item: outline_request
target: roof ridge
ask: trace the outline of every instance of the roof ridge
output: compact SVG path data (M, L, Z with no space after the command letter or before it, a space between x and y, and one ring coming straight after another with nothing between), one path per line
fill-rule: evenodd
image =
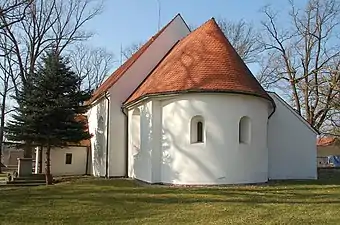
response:
M262 97L270 101L275 109L275 104L273 100L259 83L223 33L213 17L184 37L148 77L135 91L126 102L126 106L138 101L145 97L157 94L174 93L180 93L197 90L201 92L211 92L215 90L221 92L231 92L243 94L246 93Z
M214 21L216 23L215 19L213 18L215 17L211 17L210 19L206 21L202 24L191 31L187 36L194 32L198 30L202 27L206 25L208 23L212 21Z
M123 103L124 106L128 101L130 98L141 85L143 85L144 81L148 79L148 78L158 66L160 64L161 64L168 55L177 45L180 41L179 39L166 53L163 57L158 63L150 72L143 80L138 86L130 95Z
M136 52L114 71L111 74L94 92L92 95L91 100L90 98L89 103L93 102L99 98L111 87L122 77L125 73L138 59L150 46L165 30L178 16L182 17L180 13L178 13L167 24L148 40L145 44L140 47Z

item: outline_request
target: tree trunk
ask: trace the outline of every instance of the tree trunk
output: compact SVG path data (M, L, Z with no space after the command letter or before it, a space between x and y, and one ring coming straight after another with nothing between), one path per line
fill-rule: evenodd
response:
M45 165L46 163L45 171L46 181L46 185L51 185L52 183L51 167L50 162L50 152L51 148L50 144L47 144L46 153L46 161Z
M43 150L43 146L40 146L39 154L38 158L39 156L38 160L39 158L38 163L39 163L38 166L39 170L38 173L42 173L42 169L43 171L42 166L43 166L42 162L42 158L43 154L42 156L43 152L42 154Z
M4 134L5 120L5 109L7 93L7 86L5 83L4 92L2 96L1 110L0 127L0 164L1 162L3 147L3 138ZM2 171L2 169L0 165L0 174Z
M32 158L32 148L31 143L26 143L24 147L24 158Z
M3 147L3 142L4 130L4 126L5 122L4 121L5 117L4 112L4 107L1 107L1 116L0 120L1 118L0 131L0 164L1 164L2 155ZM0 166L0 174L2 171L2 167Z

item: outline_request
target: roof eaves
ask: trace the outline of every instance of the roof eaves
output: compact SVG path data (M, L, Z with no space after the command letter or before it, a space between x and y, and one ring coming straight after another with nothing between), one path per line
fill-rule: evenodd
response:
M236 90L205 90L196 89L194 90L186 90L174 91L162 92L147 94L142 95L136 99L135 99L130 102L126 101L123 105L123 107L127 108L139 103L140 102L153 97L172 96L181 94L200 93L223 93L238 94L254 96L259 97L266 100L270 102L275 106L275 103L272 98L268 98L264 96L256 94L252 92L247 92Z

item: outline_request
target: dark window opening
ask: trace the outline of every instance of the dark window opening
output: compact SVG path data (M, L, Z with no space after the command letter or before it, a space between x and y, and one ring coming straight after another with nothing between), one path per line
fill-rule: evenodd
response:
M198 122L197 125L197 142L203 142L203 124L202 122Z
M203 117L198 115L199 116L195 116L191 119L190 126L190 143L194 144L195 143L204 143L205 135L205 128L204 119Z
M66 162L64 163L68 164L72 164L72 154L70 153L66 153Z

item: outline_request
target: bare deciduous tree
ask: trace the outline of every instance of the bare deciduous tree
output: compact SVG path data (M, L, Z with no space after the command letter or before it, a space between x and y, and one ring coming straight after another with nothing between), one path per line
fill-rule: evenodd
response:
M232 45L238 53L243 60L247 63L253 63L259 60L258 54L263 51L263 45L258 41L259 35L258 31L251 24L246 22L242 20L235 22L229 21L223 18L219 18L217 22L219 26ZM125 60L131 57L145 42L136 42L123 49L122 54ZM193 30L197 27L194 25L189 25L190 30Z
M289 18L287 27L282 26L277 13L267 6L262 10L266 18L262 23L264 29L261 40L266 50L264 56L262 72L259 79L273 87L280 88L286 93L299 114L305 117L308 122L317 129L325 129L325 123L340 112L335 110L334 104L338 95L340 90L335 87L339 87L340 77L340 35L340 5L338 0L309 0L304 8L297 8L292 0L290 2L291 9L290 13L284 17Z
M70 48L74 43L88 39L92 34L84 29L84 25L101 12L103 0L34 0L30 1L20 1L23 3L12 9L11 15L18 15L25 12L19 21L16 17L6 16L0 16L0 36L6 39L6 44L0 43L0 50L2 53L7 52L3 56L8 63L4 67L5 74L9 74L16 94L31 76L33 76L37 66L40 62L42 56L46 49L53 47L57 49L61 53ZM29 146L26 146L25 153L25 157L31 158L31 150ZM9 0L15 2L20 2L13 0Z
M121 53L122 61L124 60L124 61L128 59L143 46L145 42L137 42L133 43L123 49Z
M252 63L257 62L259 58L258 54L263 51L263 45L258 41L259 35L258 31L254 27L253 25L242 20L235 22L229 21L223 18L216 20L219 26L232 45L243 60L247 63Z
M5 25L0 34L6 36L8 40L12 43L13 48L11 50L15 56L14 61L20 72L20 79L24 85L26 80L33 73L38 62L43 52L50 47L58 48L60 53L71 44L77 41L86 40L92 35L84 30L83 26L94 17L99 14L102 6L101 0L36 0L27 8L25 17L20 22L10 25L11 21L7 18L1 18L1 23Z
M82 88L89 90L93 90L99 87L107 76L109 72L112 68L115 62L114 55L103 48L93 48L84 44L80 43L71 50L69 59L72 67L75 72L81 76L83 81L82 84Z
M0 18L2 18L0 21L0 29L2 29L6 26L10 26L16 23L21 21L25 17L26 11L30 5L34 0L1 0L0 3ZM7 23L3 23L3 21L7 21Z
M237 21L239 22L230 21L224 18L217 19L217 23L224 34L240 56L244 61L246 63L251 63L258 62L259 58L258 56L263 50L263 46L258 40L260 36L258 31L254 27L251 23L248 23L243 20ZM189 27L192 31L197 28L196 26L191 24Z
M11 81L17 79L17 76L12 76L14 68L12 67L13 65L11 50L12 45L9 45L7 39L5 35L0 35L0 46L2 47L0 50L0 159L2 159L3 142L4 136L5 116L13 110L8 109L8 98L11 92L14 88ZM0 3L0 30L7 28L23 20L25 16L27 10L33 0L2 0ZM7 21L7 23L3 23L3 21ZM1 166L0 168L0 174L1 172Z

